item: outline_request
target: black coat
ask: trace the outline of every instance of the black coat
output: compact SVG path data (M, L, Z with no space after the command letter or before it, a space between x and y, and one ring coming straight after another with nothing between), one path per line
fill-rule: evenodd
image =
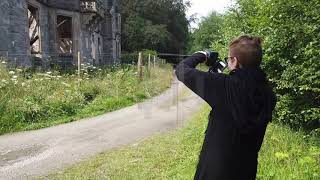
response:
M199 53L185 59L176 67L176 72L177 78L209 104L212 108L209 116L209 120L202 149L199 157L199 161L194 179L207 180L250 180L256 178L258 153L262 144L268 122L271 121L272 115L276 100L275 96L268 84L269 84L265 74L260 68L246 68L233 70L229 75L217 73L205 72L200 71L195 68L198 64L204 62L205 56Z

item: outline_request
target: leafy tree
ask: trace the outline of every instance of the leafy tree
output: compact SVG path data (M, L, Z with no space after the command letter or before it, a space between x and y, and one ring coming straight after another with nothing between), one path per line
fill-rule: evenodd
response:
M188 28L189 22L185 14L188 3L184 3L183 0L160 0L156 1L150 0L122 0L123 38L122 44L124 51L131 52L143 49L151 49L163 52L177 53L182 52L186 49L188 41Z
M217 13L218 12L213 12L207 17L203 18L200 24L199 23L199 28L194 31L191 36L192 36L193 40L193 48L190 50L193 52L199 50L206 49L210 47L212 43L221 43L223 42L222 38L223 34L222 30L223 16Z
M142 18L142 17L135 15L137 16L131 16L126 19L126 23L124 26L125 31L123 33L123 37L122 42L124 46L125 44L125 50L129 50L130 51L135 49L139 49L143 48L143 44L141 42L143 41L144 37L144 31L146 24L145 19Z

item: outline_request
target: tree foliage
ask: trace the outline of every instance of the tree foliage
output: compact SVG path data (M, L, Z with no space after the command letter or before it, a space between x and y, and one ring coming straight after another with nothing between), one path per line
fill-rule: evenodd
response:
M223 21L223 17L222 15L217 13L218 12L212 12L208 17L204 17L199 25L199 28L194 31L191 36L193 40L192 42L193 44L191 51L192 52L198 51L199 50L209 48L213 42L220 42L222 39L223 33L221 30Z
M123 36L122 45L124 51L131 52L144 49L150 49L162 52L180 53L186 49L188 40L188 27L189 23L185 13L188 3L186 3L182 0L160 0L156 1L150 0L122 0L122 9L123 31L122 38Z
M273 83L278 97L278 101L275 116L275 120L289 125L295 128L302 128L319 133L320 119L320 55L320 15L319 11L320 7L320 3L316 0L311 0L307 2L302 0L267 0L237 0L235 4L223 15L223 22L220 28L222 32L221 41L211 40L211 48L219 51L226 55L228 44L232 39L240 35L247 34L261 36L264 40L264 58L263 67L268 74L270 79ZM199 30L193 36L200 37L204 36L209 38L215 35L219 36L221 35L212 29L212 34L208 35ZM207 42L201 42L204 46Z

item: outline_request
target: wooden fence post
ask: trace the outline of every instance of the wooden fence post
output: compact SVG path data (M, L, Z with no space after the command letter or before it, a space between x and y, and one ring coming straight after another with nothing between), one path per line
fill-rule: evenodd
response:
M81 56L80 51L78 51L78 77L80 80L81 76L81 59L80 54Z
M148 57L148 70L150 70L151 66L151 54L149 54Z
M153 61L153 65L155 69L156 66L156 56L154 54Z
M143 74L142 61L143 61L142 52L139 52L138 65L138 73L139 81L142 81L143 79Z

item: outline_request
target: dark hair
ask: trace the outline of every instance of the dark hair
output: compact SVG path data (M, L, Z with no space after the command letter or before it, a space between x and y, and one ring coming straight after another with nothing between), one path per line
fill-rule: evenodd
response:
M257 67L261 65L263 53L262 52L262 39L259 37L245 35L237 38L232 41L229 46L230 50L231 56L237 57L238 60L242 66L247 67Z

